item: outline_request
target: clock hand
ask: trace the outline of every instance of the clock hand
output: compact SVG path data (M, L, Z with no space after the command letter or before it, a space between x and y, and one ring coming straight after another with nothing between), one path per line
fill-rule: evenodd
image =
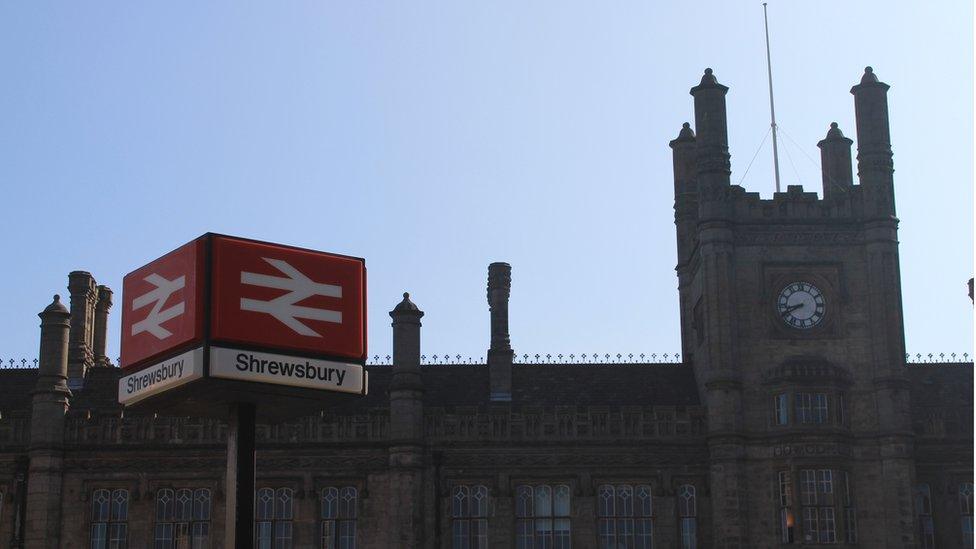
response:
M781 312L782 315L785 315L793 311L803 307L804 306L803 302L795 305L787 307L784 311Z

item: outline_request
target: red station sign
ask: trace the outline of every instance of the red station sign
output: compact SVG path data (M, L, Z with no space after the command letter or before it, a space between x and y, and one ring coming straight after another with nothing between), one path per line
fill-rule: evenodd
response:
M126 275L123 280L122 324L121 345L121 367L127 368L176 350L189 347L203 339L203 299L204 247L201 238L187 244Z
M325 357L358 363L366 359L365 268L363 259L232 237L207 234L126 275L123 281L121 364L124 369L137 368L162 357L193 347L202 342L266 351L294 352L302 356Z

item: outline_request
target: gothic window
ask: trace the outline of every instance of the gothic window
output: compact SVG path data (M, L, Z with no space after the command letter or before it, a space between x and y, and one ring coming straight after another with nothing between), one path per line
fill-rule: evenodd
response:
M931 493L929 485L924 483L916 485L915 490L915 510L917 521L919 541L919 549L935 549L934 528L931 501Z
M836 530L834 502L834 488L833 471L826 469L800 470L800 489L803 518L803 531L804 541L808 543L836 543Z
M779 499L779 505L777 521L778 526L777 531L780 541L784 543L793 543L795 538L795 518L793 510L794 501L793 496L792 481L790 477L789 471L780 471L777 476Z
M787 425L789 421L788 412L788 395L785 393L775 394L773 398L773 421L774 425Z
M453 488L451 505L452 513L452 549L487 549L488 545L487 528L488 504L488 489L482 485L458 485Z
M289 488L262 488L257 490L255 512L256 545L258 549L292 549L293 491Z
M211 491L205 488L193 489L188 488L174 489L163 488L157 491L153 543L154 549L205 549L209 547L211 500Z
M128 491L124 489L96 489L92 496L90 542L91 549L125 549L127 545L127 529Z
M653 544L652 496L650 486L646 485L631 486L627 485L601 485L598 490L598 525L599 547L603 549L651 549Z
M973 483L962 483L959 488L959 505L960 509L963 543L963 547L968 548L973 548L974 544L973 527Z
M570 487L565 485L521 485L516 488L516 549L544 548L549 549L569 549L571 544L570 501Z
M321 493L321 549L356 549L356 534L358 498L358 492L355 487L347 486L342 488L334 487L324 488Z
M695 486L686 484L678 487L677 494L677 502L680 532L681 545L681 549L697 549L697 526L696 522L697 512Z

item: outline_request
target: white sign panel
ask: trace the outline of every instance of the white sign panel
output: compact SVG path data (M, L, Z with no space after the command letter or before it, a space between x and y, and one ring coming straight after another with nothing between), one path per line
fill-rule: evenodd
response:
M122 377L119 381L118 397L121 404L130 405L151 396L202 377L203 373L203 356L202 347L184 353L156 364L132 374Z
M366 374L362 366L355 364L261 352L212 347L210 351L210 377L231 379L349 393L362 394L366 383Z

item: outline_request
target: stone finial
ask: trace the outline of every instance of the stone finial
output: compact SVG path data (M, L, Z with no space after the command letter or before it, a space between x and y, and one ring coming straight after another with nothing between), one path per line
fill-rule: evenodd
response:
M862 84L871 84L878 83L879 81L876 75L875 75L871 66L866 66L860 82Z
M864 68L864 72L858 84L852 87L851 92L852 94L856 94L860 90L877 87L887 90L890 87L885 83L880 81L870 65Z
M410 296L408 292L404 292L402 301L395 306L394 310L390 312L391 317L402 313L419 313L422 317L423 313L419 308L419 307L410 300Z
M845 137L842 132L839 128L837 122L832 122L828 131L825 137L825 140L829 141L846 138Z
M54 294L52 303L47 306L42 312L39 316L43 318L46 313L68 314L68 309L61 303L59 294Z
M689 122L684 122L680 131L676 139L672 140L671 143L672 149L675 144L685 142L690 142L695 140L695 133L691 128Z
M693 95L700 91L708 89L717 89L723 92L727 92L728 88L718 82L711 68L706 68L699 84L691 89L690 92Z

